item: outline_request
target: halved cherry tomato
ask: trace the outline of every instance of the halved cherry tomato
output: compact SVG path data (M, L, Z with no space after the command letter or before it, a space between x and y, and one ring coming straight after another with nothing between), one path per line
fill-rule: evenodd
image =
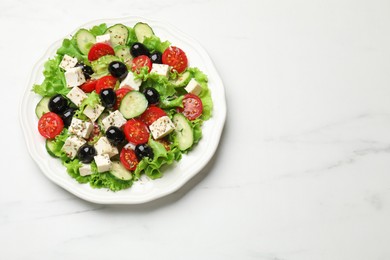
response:
M97 82L96 80L89 80L87 81L79 87L86 93L90 93L95 90Z
M132 143L136 145L139 144L147 143L147 142L149 138L149 132L148 128L145 123L140 120L136 119L129 119L124 126L124 133L127 140Z
M116 84L117 80L116 78L110 75L107 75L97 80L96 86L95 90L97 94L100 94L101 90L108 88L110 88L114 89Z
M183 113L184 116L190 120L194 120L200 116L202 114L203 110L203 105L201 99L197 96L193 94L189 93L184 96L183 101L183 108L177 108L177 112Z
M88 54L88 59L89 61L93 61L98 59L103 56L108 55L115 55L114 49L109 45L104 43L95 43L91 48Z
M132 90L130 87L123 87L119 89L115 92L117 97L115 106L114 107L115 110L119 109L120 104L123 98L126 94Z
M170 66L179 73L181 73L187 68L188 64L188 60L184 51L179 48L174 46L170 46L163 52L162 56L162 60L163 64L166 64Z
M167 115L165 111L158 107L154 106L149 106L145 111L140 117L141 121L142 121L148 126L149 126L155 121L159 118Z
M140 69L143 67L148 67L148 72L150 72L152 68L152 63L149 57L145 55L141 55L133 59L132 63L132 67L131 69L133 72L140 73Z
M58 135L60 134L64 127L64 124L60 116L52 112L47 112L49 113L46 113L39 119L38 126L39 133L44 137L49 139L53 139L54 138Z
M133 149L123 147L120 154L120 160L124 167L129 170L133 172L136 168L138 164L138 160L134 151Z

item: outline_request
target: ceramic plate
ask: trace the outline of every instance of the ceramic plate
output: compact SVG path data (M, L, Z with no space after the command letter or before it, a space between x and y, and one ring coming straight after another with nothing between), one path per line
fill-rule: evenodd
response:
M221 136L226 116L226 104L223 84L209 56L196 40L168 24L139 17L129 17L113 19L97 20L80 26L80 28L90 28L95 25L105 23L110 26L119 22L132 27L138 22L146 22L152 27L156 35L162 39L170 41L172 45L178 46L186 52L191 67L197 67L209 76L209 86L214 104L213 115L211 119L205 122L202 128L203 137L193 150L183 156L182 160L164 169L162 178L155 180L151 180L146 177L135 183L131 188L117 192L113 192L106 189L94 189L88 184L80 184L66 173L66 169L59 160L50 156L45 149L45 141L38 132L37 125L38 120L35 114L35 107L41 97L30 90L34 84L40 84L43 80L43 64L49 58L54 56L56 51L61 45L62 39L51 45L47 51L34 67L22 100L20 110L20 119L29 152L44 174L52 181L80 198L91 202L103 204L138 204L148 202L167 195L177 190L193 177L209 162L216 150ZM68 38L78 30L77 29L63 38Z

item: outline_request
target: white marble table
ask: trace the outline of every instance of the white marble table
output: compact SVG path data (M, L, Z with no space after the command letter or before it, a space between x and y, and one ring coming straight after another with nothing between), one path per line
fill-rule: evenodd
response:
M0 21L3 26L0 43L2 100L1 155L0 211L0 259L248 259L279 260L325 259L378 260L390 259L390 6L388 1L201 1L156 1L25 1L1 0L0 5ZM26 150L18 119L18 106L32 67L50 44L81 24L95 19L139 15L168 22L198 39L211 56L225 84L228 106L228 117L218 151L212 161L196 178L172 195L145 205L119 206L96 205L81 200L49 181L40 171Z

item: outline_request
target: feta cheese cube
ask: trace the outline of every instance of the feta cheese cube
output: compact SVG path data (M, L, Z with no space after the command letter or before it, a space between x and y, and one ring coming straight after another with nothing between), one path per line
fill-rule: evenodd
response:
M98 104L94 107L92 107L88 105L85 108L83 113L93 122L95 122L99 117L104 110L104 106Z
M117 110L111 113L106 117L102 120L102 124L105 132L111 126L115 126L119 128L127 122L127 121L119 111L120 110Z
M118 154L118 149L114 146L112 146L112 145L107 138L108 137L103 136L96 142L94 146L98 155L103 154L108 154L110 158L111 157L114 156L117 154Z
M141 84L142 84L142 80L140 79L136 79L134 78L134 74L130 71L129 71L126 77L120 84L120 88L125 87L129 87L134 90L136 90L138 91Z
M81 164L83 165L79 168L79 172L81 176L85 176L93 174L92 173L92 171L91 164Z
M68 129L70 133L74 134L85 139L87 139L92 131L93 129L93 124L89 123L90 122L85 122L77 118L73 117L70 125Z
M79 107L84 99L88 97L87 96L81 89L77 87L73 87L69 93L65 96L68 98L77 106Z
M185 88L185 90L189 93L191 93L195 95L199 95L202 89L201 85L200 85L193 77Z
M154 139L159 139L167 135L172 132L175 128L174 124L173 123L168 116L165 116L161 117L155 121L149 126L150 132L151 132Z
M71 135L66 139L62 149L70 159L74 159L77 154L78 149L84 144L86 143L86 141L74 135Z
M166 76L167 78L169 71L169 65L164 64L160 64L154 63L152 64L152 68L150 72L151 73L157 73L159 75Z
M66 71L72 68L76 65L78 61L77 58L74 58L66 54L65 54L60 64L59 63L59 67L65 70Z
M96 43L104 43L110 45L111 45L110 38L110 34L106 34L102 35L96 36Z
M86 80L82 70L82 67L80 66L76 67L70 68L65 72L65 77L67 85L70 88L77 87L81 85L86 82Z
M108 154L102 154L94 156L95 164L96 162L97 169L99 173L104 172L106 172L110 170L112 165L112 163Z

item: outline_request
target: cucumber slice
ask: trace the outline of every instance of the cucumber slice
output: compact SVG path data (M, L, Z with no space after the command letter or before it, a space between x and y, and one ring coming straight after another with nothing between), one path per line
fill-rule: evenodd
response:
M121 163L117 161L113 161L112 164L112 166L110 172L113 175L117 178L121 180L123 180L127 181L132 179L132 175L131 172L126 169Z
M175 114L173 117L173 122L175 126L175 130L177 137L178 144L178 148L182 151L189 149L193 144L194 143L193 130L190 124L187 120L184 115L180 114Z
M50 112L49 107L48 109L48 104L50 100L50 97L43 97L38 103L36 106L35 111L36 114L38 118L41 118L42 115L48 112Z
M123 115L126 119L130 119L140 115L146 110L148 106L148 102L145 96L141 92L137 91L131 91L126 94L122 100L120 105L119 110Z
M171 81L171 82L175 87L182 87L188 84L191 79L191 73L187 71L180 75L179 75L177 79Z
M54 138L53 140L47 139L46 140L46 144L45 144L47 152L53 157L58 157L55 154L56 148Z
M148 24L140 22L139 22L134 26L134 30L137 38L140 43L143 43L144 39L148 37L150 37L154 35L154 33L152 29Z
M126 26L122 24L115 24L107 29L105 33L106 34L110 34L110 38L111 44L113 47L119 45L125 45L127 41L129 34L129 32Z
M131 54L130 53L130 47L128 46L123 45L119 45L114 48L115 53L115 57L116 56L122 59L123 59L124 63L130 68L131 68L133 58Z
M84 54L88 54L89 51L91 47L96 41L96 39L94 35L87 30L85 29L81 29L75 34L77 45L80 51Z

